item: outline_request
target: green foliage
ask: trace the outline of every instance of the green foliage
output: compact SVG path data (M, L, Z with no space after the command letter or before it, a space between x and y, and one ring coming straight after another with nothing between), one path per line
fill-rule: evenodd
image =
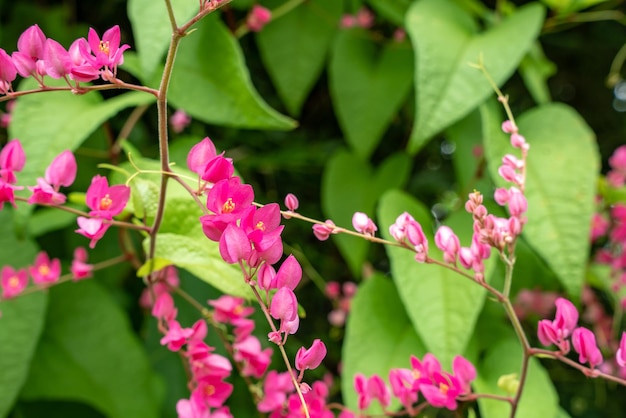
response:
M264 63L281 99L291 115L296 116L300 115L303 103L323 69L331 42L337 30L337 23L342 10L342 0L311 0L301 4L286 15L272 21L260 32L256 34L256 40ZM282 2L276 0L263 2L265 6L273 9Z
M580 294L586 267L586 256L589 251L591 217L594 211L594 198L596 191L596 176L599 169L598 153L593 133L582 119L568 106L557 104L549 104L531 110L517 119L520 130L531 146L527 166L526 196L528 201L528 221L523 233L526 239L546 261L556 274L564 287L573 298ZM499 118L486 107L483 110L485 133L485 149L490 171L497 184L504 185L497 173L503 155L511 150L509 142L494 124Z
M353 389L353 379L355 374L360 373L368 377L374 374L381 376L386 376L391 368L406 368L410 365L410 355L423 356L427 350L415 331L405 311L397 290L392 281L378 274L365 281L360 287L357 295L352 302L345 343L343 347L342 388L344 395L344 403L353 410L357 410L357 396ZM373 406L370 411L375 414Z
M347 141L355 152L362 158L368 158L381 140L389 124L406 99L412 85L412 53L407 43L388 42L383 45L377 45L366 31L358 29L341 31L336 39L329 68L330 90L339 121Z
M470 15L450 1L425 0L413 4L407 14L406 26L414 46L416 59L415 81L416 95L416 108L415 123L408 150L414 154L435 134L465 115L494 92L482 73L470 65L484 62L495 83L499 85L511 75L538 35L544 12L538 4L532 4L521 8L502 23L482 33L477 33L477 25Z
M172 75L170 97L172 104L184 110L194 117L208 123L245 128L287 130L294 128L295 122L272 109L263 100L252 85L242 52L238 44L219 19L214 16L209 16L199 23L196 30L182 40L180 49Z

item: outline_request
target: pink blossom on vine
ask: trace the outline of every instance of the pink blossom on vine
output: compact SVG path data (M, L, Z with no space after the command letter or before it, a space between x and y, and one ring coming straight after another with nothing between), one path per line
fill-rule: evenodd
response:
M441 365L438 359L430 353L426 353L421 361L417 356L411 356L410 361L412 372L415 378L413 389L418 389L420 384L425 383L430 384L435 373L441 372Z
M61 186L68 187L72 185L76 177L77 169L77 164L74 155L71 151L67 150L59 154L50 164L46 169L44 177L47 182L54 187L58 188Z
M174 351L179 351L187 341L188 338L193 334L193 330L190 328L182 328L179 322L175 320L171 320L167 322L168 329L164 337L161 338L160 343L162 345L166 345L169 350Z
M284 202L286 207L289 211L294 212L298 209L299 205L299 203L298 199L294 194L290 193L288 193L285 198Z
M318 240L323 241L327 240L331 234L337 233L336 226L332 220L327 220L322 224L314 224L312 228L315 236Z
M270 307L270 313L273 318L285 322L293 321L297 316L298 303L295 295L291 289L287 287L281 287L273 296Z
M515 132L511 134L511 139L510 137L511 145L515 148L516 148L520 149L524 151L528 151L530 147L530 146L526 141L526 140L523 136L516 132Z
M266 376L263 382L263 397L257 405L257 409L261 412L268 413L276 410L280 411L287 399L287 394L293 390L293 384L290 376L288 372L279 373L272 369Z
M26 78L32 75L38 77L37 68L37 61L43 60L46 39L45 35L38 25L35 24L26 29L20 36L17 43L18 51L12 53L12 58L18 72L21 76Z
M156 276L157 280L153 283L151 289L145 288L140 296L139 305L145 309L151 309L154 302L153 295L155 299L158 296L163 293L169 293L171 287L178 287L179 283L178 270L173 266L168 266L158 271Z
M225 261L230 264L234 264L247 261L249 259L252 252L250 241L244 231L234 223L230 223L225 229L219 241L219 248L220 254Z
M4 49L0 48L0 92L4 93L8 92L11 88L11 82L14 81L17 75L17 70L13 62L12 58L8 55Z
M622 145L615 150L612 155L609 159L609 163L611 170L607 174L607 179L610 185L614 187L622 187L626 182L626 145Z
M252 307L244 307L245 300L243 298L227 295L223 295L215 300L209 300L208 304L214 308L213 319L218 322L226 324L231 323L231 324L238 319L246 317L252 314L254 310Z
M443 255L445 263L455 264L456 260L460 247L460 243L458 238L451 228L444 226L440 226L435 235L435 243L438 248L443 251Z
M2 298L7 299L15 297L22 293L28 283L28 272L24 269L16 270L9 266L3 266L0 275L0 283L2 290Z
M44 59L43 61L46 74L52 78L59 79L67 77L71 72L73 66L73 62L67 50L58 42L50 38L46 39L44 51Z
M393 395L399 399L402 404L409 412L412 410L412 406L418 399L418 391L413 389L414 376L411 370L407 369L392 369L389 373L389 381Z
M169 122L172 128L175 133L180 133L191 123L192 119L185 111L181 109L177 109L169 118Z
M295 361L295 365L296 369L303 371L307 369L314 369L318 367L321 363L327 353L327 349L323 342L319 339L315 339L310 348L301 347L298 351L296 355Z
M616 353L616 361L621 368L626 367L626 332L622 332L622 335L620 340L619 347Z
M257 272L257 284L260 289L267 290L274 288L275 282L276 271L273 266L267 263L262 263Z
M527 211L528 205L527 201L523 193L519 189L515 187L511 187L509 199L508 204L510 214L515 217L519 217Z
M365 213L361 212L355 212L352 218L352 224L355 230L358 232L368 236L374 236L374 235L378 228L370 218Z
M211 414L204 401L201 395L197 393L192 393L189 399L181 399L177 402L176 406L176 410L178 414L178 418L211 418Z
M30 274L34 283L39 285L55 283L59 280L61 272L60 260L56 258L51 260L45 251L41 251L37 256L35 260L34 265L28 268Z
M74 255L70 269L72 276L73 280L77 281L83 279L92 277L93 265L87 263L87 250L83 247L77 247L74 251Z
M594 368L603 362L603 358L601 352L597 346L595 336L593 332L584 327L580 327L575 329L572 335L572 344L575 350L579 355L579 363L589 363L590 367Z
M175 319L177 315L177 309L175 308L174 301L172 297L169 293L162 293L157 297L152 310L152 316L158 319L161 319L167 322Z
M130 197L130 187L123 185L117 185L109 186L107 178L96 174L92 179L91 183L86 193L86 204L91 210L89 215L110 220L121 213L125 207Z
M199 380L198 385L193 392L197 392L202 398L205 404L210 407L221 407L229 396L230 396L233 390L233 386L229 383L223 381L221 377L208 375Z
M462 388L458 378L447 373L435 372L432 377L432 384L422 384L419 386L420 390L430 405L440 408L444 407L450 410L454 410L458 407L456 399L462 392Z
M42 178L37 178L37 186L31 187L32 186L27 187L31 190L32 194L28 201L29 204L59 205L60 205L66 202L66 196L62 193L61 193Z
M251 10L246 20L246 24L249 29L254 32L260 32L271 19L272 15L270 10L266 8L259 5L254 5Z
M242 184L238 176L233 178L221 180L212 187L207 197L207 208L215 215L205 215L200 218L203 225L203 230L210 240L218 241L221 234L220 229L223 232L227 224L239 218L242 213L249 208L254 199L254 193L252 187L247 184ZM205 229L205 223L211 223L210 228Z
M471 389L470 384L475 379L477 374L474 365L468 360L461 356L456 355L453 360L452 368L454 375L458 380L461 386L462 393L471 393Z
M300 281L302 277L302 269L299 263L293 255L289 255L283 262L276 275L274 279L275 285L272 287L276 288L287 287L292 290L295 290Z
M0 152L0 180L3 180L10 184L16 184L16 179L15 172L18 172L22 170L25 164L25 155L20 141L16 139L13 139L4 146Z
M590 238L592 242L597 240L601 237L605 236L609 229L610 225L609 221L603 214L599 213L594 213L592 217L590 233Z
M126 44L120 46L121 37L119 25L115 25L104 33L101 39L93 28L90 28L87 39L89 48L81 48L82 56L95 67L100 68L104 67L115 75L117 66L124 63L123 52L131 47Z
M563 353L567 353L570 347L567 339L574 330L578 322L578 312L575 306L569 301L563 298L559 298L555 301L556 309L555 319L553 321L547 320L540 320L538 326L538 338L543 345L556 344Z
M91 240L89 246L89 247L93 249L98 241L102 238L110 226L110 224L105 223L102 219L98 218L94 218L78 217L77 221L79 228L75 232L82 235Z
M72 63L72 67L70 73L70 78L79 82L87 82L95 80L100 77L100 72L99 68L95 67L87 60L85 58L82 51L88 49L87 41L83 38L79 38L72 43L68 49L68 53Z
M234 167L232 161L232 159L224 157L222 152L222 154L216 156L210 160L205 164L205 169L201 176L202 180L212 183L216 183L221 180L228 179L232 177L234 173Z
M216 149L214 144L209 137L205 137L204 139L193 146L187 156L187 165L190 171L197 173L199 176L204 173L206 164L217 155Z
M504 132L509 134L516 133L517 131L517 129L512 122L513 121L507 120L502 123L501 128L503 131Z
M358 404L359 410L366 410L374 399L378 400L385 409L390 403L390 391L381 377L377 375L374 375L368 378L361 374L356 374L354 378L354 387L358 397Z
M241 362L243 366L241 371L244 376L252 376L256 378L261 378L265 373L271 361L272 350L269 348L263 350L259 341L255 336L249 336L244 339L233 344L233 347L235 351L234 356L235 361Z

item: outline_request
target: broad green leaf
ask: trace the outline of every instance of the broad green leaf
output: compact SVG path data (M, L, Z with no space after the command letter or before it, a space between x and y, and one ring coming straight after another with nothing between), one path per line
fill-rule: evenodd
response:
M128 16L131 22L142 71L142 80L150 79L163 58L171 40L172 26L169 19L165 1L141 0L129 0L128 5ZM200 10L197 2L186 0L171 0L170 2L179 26L185 23Z
M464 352L475 325L476 319L482 307L486 292L474 281L436 265L418 263L414 258L414 253L404 248L394 247L386 247L391 261L392 276L407 312L418 334L428 350L436 355L442 362L445 367L450 367L453 357ZM378 210L381 228L385 237L392 240L387 229L401 213L407 211L421 224L429 241L429 256L442 261L442 255L434 244L433 237L434 226L427 208L422 204L404 193L392 190L383 195ZM468 214L464 212L462 219L451 217L449 224L461 239L461 245L469 246L471 242L472 221ZM485 272L485 277L489 277L493 263Z
M599 165L599 155L593 132L574 110L563 104L548 104L530 110L517 119L520 132L531 145L527 162L527 176L525 194L528 201L527 223L524 227L523 234L529 244L538 252L557 275L561 283L571 297L578 297L583 282L589 248L589 237ZM509 187L497 173L503 155L508 153L519 155L510 145L508 138L499 129L501 121L493 107L484 106L482 110L485 142L485 150L490 172L497 185Z
M424 0L413 3L407 14L406 26L414 46L416 58L415 78L416 98L416 112L414 128L407 150L414 154L434 135L472 110L491 94L492 90L484 75L470 64L482 60L494 81L500 85L511 75L528 49L537 38L543 20L544 10L539 4L531 4L520 8L512 15L484 33L478 33L477 25L467 12L448 0Z
M342 388L345 405L353 410L357 410L357 395L354 389L353 380L355 374L361 373L368 377L377 374L386 379L391 368L408 368L410 364L410 355L421 357L426 352L426 348L417 335L405 311L393 282L380 274L376 274L361 285L351 303L351 309L346 328L345 341L343 347Z
M77 400L90 404L111 418L150 418L159 416L160 391L159 382L150 367L147 357L124 314L107 293L95 281L83 281L50 288L50 300L47 315L47 322L31 368L28 380L21 395L26 400L44 399Z
M212 15L199 22L196 30L181 41L170 85L170 100L173 105L182 109L197 119L209 123L243 128L287 130L297 126L294 121L280 114L266 104L256 91L251 82L241 49L233 36L216 16Z
M361 29L342 30L335 41L329 69L330 92L340 125L351 148L362 158L368 158L377 146L394 116L407 97L412 85L412 66L413 54L408 43L387 42L381 46L373 41L369 32Z
M543 104L548 103L551 99L549 88L547 84L547 79L556 73L556 66L545 55L539 42L535 42L533 46L522 60L519 68L520 74L523 78L526 86L535 101L539 104Z
M47 296L46 292L38 292L33 294L10 300L0 302L0 417L5 417L14 403L27 377L33 356L44 325ZM6 265L16 268L23 268L32 264L37 252L37 246L30 240L17 240L13 233L12 226L11 211L5 208L0 214L0 268Z
M477 378L474 383L476 393L486 393L504 396L510 395L498 387L497 382L501 376L515 373L519 375L521 368L522 352L520 343L511 332L508 336L503 338L488 349L486 354L477 365ZM530 358L528 373L518 410L515 418L558 417L558 396L548 374L536 358ZM506 417L510 415L510 405L506 402L483 398L478 398L482 418L495 418Z
M564 14L574 13L580 10L599 4L609 1L607 0L542 0L542 2L559 13L560 14Z
M352 217L356 211L367 213L371 218L374 214L376 200L389 188L400 188L406 182L410 169L410 160L406 154L397 154L386 159L377 170L354 155L344 150L340 150L332 156L324 171L322 182L322 205L325 215L338 225L345 228L352 229ZM333 236L342 254L346 260L354 276L359 277L361 273L362 264L365 259L369 246L367 241L357 237L340 234Z
M482 130L481 117L479 111L474 111L469 114L446 129L446 140L450 142L453 147L452 160L455 172L455 177L458 184L459 194L462 199L467 199L469 193L476 189L482 190L482 185L476 184L483 181L483 175L482 144L481 140L482 134Z
M221 258L217 243L211 241L205 237L198 221L197 228L186 235L169 232L158 233L156 239L156 252L155 257L163 261L167 260L177 267L183 268L197 277L224 293L248 298L252 297L249 286L245 284L241 271L238 266L228 264ZM149 238L144 241L144 248L148 248Z
M148 104L155 101L154 97L148 94L139 92L129 92L104 101L98 91L77 96L67 91L27 95L19 98L12 114L12 121L9 128L9 137L20 139L26 155L26 164L23 171L18 174L19 183L25 185L36 185L36 177L43 177L46 168L55 157L64 150L75 150L95 129L124 108ZM26 79L20 85L20 90L32 89L38 87L33 79ZM50 85L63 85L58 83L48 80Z
M406 12L411 4L411 0L367 0L368 4L380 15L388 19L395 24L401 26L403 25Z
M342 11L342 0L311 0L303 3L285 15L271 22L256 34L256 39L262 59L280 97L291 115L299 115L304 101L322 72L330 44L337 29ZM284 2L278 0L264 1L264 5L272 9Z

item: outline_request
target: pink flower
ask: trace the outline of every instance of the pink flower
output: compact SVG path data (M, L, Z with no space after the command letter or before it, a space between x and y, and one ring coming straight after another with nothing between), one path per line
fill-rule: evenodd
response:
M289 372L279 373L272 369L266 376L263 385L263 398L259 403L257 407L260 412L268 413L277 410L281 409L287 398L287 394L293 390L293 385Z
M626 332L623 332L622 335L620 342L619 347L616 354L616 360L619 366L622 367L626 367Z
M302 347L298 350L295 360L295 365L296 369L303 371L307 369L314 369L318 367L326 355L327 351L326 347L323 342L319 339L315 339L312 345L308 350Z
M55 258L51 260L45 251L41 251L36 257L34 266L28 268L29 272L35 284L51 284L59 280L61 271L60 260Z
M2 88L2 92L5 93L9 90L11 82L16 78L17 74L17 70L13 62L12 58L8 55L4 49L0 48L0 81L3 81L4 88Z
M175 308L174 301L172 297L169 293L162 293L157 297L152 310L152 316L158 319L162 319L166 321L171 321L175 319L177 315L177 309Z
M179 322L175 320L169 320L168 323L168 330L164 337L161 338L160 343L162 345L167 345L167 348L172 351L179 351L186 342L189 337L193 334L193 330L190 328L182 328Z
M4 179L8 184L16 184L16 178L14 172L18 172L22 170L25 164L25 154L19 140L13 139L4 146L0 152L0 179Z
M390 403L390 391L380 376L374 375L369 379L361 374L356 374L354 378L354 386L358 396L358 406L360 410L364 410L368 408L373 399L377 399L385 409Z
M7 299L15 297L22 293L22 292L26 287L28 283L28 274L25 269L15 270L9 266L4 266L1 271L0 276L0 282L2 289L2 298Z
M70 77L79 82L88 82L100 78L100 68L95 66L84 58L83 51L90 49L87 42L84 38L78 38L70 46L68 50L72 64L72 68L70 72Z
M46 41L44 51L44 60L43 60L46 72L51 77L57 79L64 78L70 74L73 66L72 60L67 50L55 40L48 38Z
M456 263L456 259L460 248L460 243L458 237L454 233L451 228L445 226L441 226L437 231L435 235L435 243L438 248L444 252L444 261L448 263L452 264Z
M287 287L294 290L300 281L302 276L302 269L300 265L296 259L293 255L289 255L282 264L277 273L275 277L275 288Z
M235 224L232 223L227 226L219 240L219 248L220 254L225 261L230 264L234 264L248 260L252 252L252 248L248 237L242 229Z
M44 178L37 178L38 186L28 188L34 193L27 201L32 204L48 204L55 205L62 204L66 201L66 196L58 191L61 186L67 187L72 185L76 177L77 167L75 157L71 151L67 150L59 154L50 164L47 168L45 173Z
M414 377L410 369L392 369L389 373L389 381L393 395L398 398L404 407L410 412L413 404L418 401L418 391L413 389L413 385Z
M201 175L201 179L210 183L216 183L222 180L226 180L232 177L234 173L234 167L232 161L232 159L223 157L223 153L216 156L210 160L205 164L205 170Z
M262 30L267 23L271 20L271 11L264 7L258 5L254 5L251 10L246 21L246 24L250 30L254 32L258 32Z
M187 165L189 169L199 175L203 175L207 163L217 155L216 149L209 137L205 137L204 139L192 147L187 156Z
M11 204L16 208L15 201L14 190L18 189L18 187L11 185L1 178L0 179L0 210L2 210L5 202L9 202Z
M242 362L243 364L242 374L245 376L252 376L256 378L261 378L265 373L271 361L271 356L272 350L270 349L261 350L261 345L258 339L253 336L249 336L233 345L235 352L234 357L235 361Z
M437 372L432 376L433 384L420 384L420 390L430 405L438 408L445 407L450 410L455 410L457 406L456 398L461 394L461 386L457 378L446 373L441 373Z
M270 307L270 314L275 319L283 321L293 321L297 316L297 308L298 306L296 296L290 288L286 287L282 287L273 296Z
M75 281L83 279L92 277L93 265L86 263L87 259L87 251L82 247L77 247L74 251L74 258L73 258L70 270Z
M37 72L37 61L44 59L44 53L46 38L39 26L35 24L26 29L20 36L17 43L18 50L12 54L12 57L18 72L22 77L28 77L32 75L40 81L39 75Z
M90 239L91 239L89 246L92 250L95 246L98 240L102 238L110 226L110 224L105 223L102 219L98 218L94 218L78 217L77 220L78 225L80 228L74 231L80 234Z
M454 376L458 379L461 386L462 392L466 394L471 392L470 383L475 379L477 374L475 368L471 362L461 356L457 355L453 360L452 368L454 373Z
M595 336L593 332L583 327L580 327L575 329L572 335L572 344L575 350L579 355L579 363L588 363L592 369L601 364L603 360L602 354L597 346Z
M115 216L121 213L125 207L130 196L130 188L124 185L116 185L109 187L107 178L99 175L92 177L92 181L86 193L86 204L91 210L89 215L110 220Z
M358 232L368 236L374 236L375 231L377 231L377 228L373 221L364 213L360 212L356 212L353 216L352 220L352 224L355 230Z
M169 121L173 131L176 133L180 133L191 123L192 119L188 114L181 109L178 109L171 115Z
M315 236L318 240L323 241L327 240L331 234L337 234L336 227L334 222L330 220L326 220L324 224L314 224L312 228Z
M288 193L285 198L285 202L284 200L285 205L289 211L295 212L298 208L299 207L299 203L298 199L294 194L290 193Z
M221 297L215 300L209 300L208 304L214 308L213 319L218 322L226 324L231 323L236 320L251 315L254 310L252 307L245 307L243 298L234 297L229 295L222 295Z
M226 400L231 394L233 390L233 386L230 384L223 381L220 377L214 376L208 376L199 381L197 388L193 391L199 393L205 403L210 407L219 407L223 405Z
M105 67L115 74L118 65L123 64L123 52L131 47L126 44L120 46L121 35L119 26L115 25L104 33L101 40L94 28L90 28L87 39L90 51L83 49L83 57L95 67L100 68Z

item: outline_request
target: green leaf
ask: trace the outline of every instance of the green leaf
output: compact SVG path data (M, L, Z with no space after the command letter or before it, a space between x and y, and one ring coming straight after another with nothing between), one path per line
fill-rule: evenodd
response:
M77 400L90 404L111 418L148 418L157 417L160 400L159 382L149 366L148 360L125 315L102 288L95 281L84 281L50 288L50 300L47 316L47 323L30 370L30 374L21 396L26 400L44 399Z
M297 125L294 121L280 114L266 104L253 87L240 47L232 35L216 16L209 16L197 24L197 30L181 41L170 85L170 100L173 105L184 110L192 116L207 123L254 129L290 130Z
M33 356L44 325L47 294L43 292L38 292L30 295L19 297L13 300L0 301L0 417L5 417L10 410L23 385L26 380ZM25 267L33 262L37 252L37 246L30 240L17 240L13 233L12 228L11 212L5 208L0 214L0 267L7 265L17 268Z
M342 0L311 0L304 3L280 18L273 20L260 32L256 33L256 39L261 55L264 64L280 97L285 104L290 114L295 116L299 115L304 101L322 72L330 44L338 27L338 23L342 12ZM273 9L283 2L275 0L263 2L268 8Z
M477 364L477 378L474 383L476 393L486 393L507 396L508 394L498 387L497 382L501 376L520 372L522 353L519 341L510 333L489 348L482 361ZM558 411L558 396L548 374L536 358L530 358L528 373L518 410L515 418L557 417ZM482 418L497 418L510 416L510 405L506 402L479 397L478 401Z
M403 26L406 13L411 4L411 0L367 0L368 4L379 14L397 25Z
M248 298L252 297L249 286L245 284L241 271L238 266L228 264L221 258L217 243L211 241L203 234L199 223L196 218L197 228L193 231L186 235L169 232L158 233L156 239L156 252L155 257L164 262L170 262L178 267L183 268L202 280L224 293ZM144 248L148 249L149 237L144 242Z
M453 2L437 0L423 0L413 3L407 14L406 26L414 46L416 58L415 80L416 92L416 110L415 123L408 147L409 152L415 153L434 135L472 110L493 92L483 73L469 65L482 60L495 83L500 85L511 75L526 52L538 36L545 10L538 4L531 4L520 8L512 15L496 26L481 34L477 33L477 25L467 13Z
M403 306L393 282L377 273L361 285L351 303L351 309L346 328L346 335L343 347L342 389L345 403L351 410L357 410L357 395L354 390L353 379L355 374L361 373L369 377L375 373L385 379L391 368L409 368L411 354L420 357L426 352L426 348L415 332Z
M414 253L404 248L388 246L386 249L391 261L392 274L401 298L415 329L429 351L436 355L445 367L449 367L455 355L463 353L473 332L477 317L482 307L486 293L483 288L471 280L438 265L417 263L414 258ZM434 246L433 233L434 227L428 209L410 196L401 192L392 190L382 196L378 211L383 237L393 240L388 233L388 226L392 224L401 213L407 211L420 223L429 241L429 256L438 260L442 260L441 252ZM461 219L454 215L449 219L449 223L459 237L462 245L469 246L471 242L472 226L470 216L466 212ZM486 267L485 277L489 277L494 263L489 263Z
M156 68L161 62L171 40L172 28L164 1L142 0L128 0L128 15L132 26L142 72L140 79L146 80L151 78ZM185 0L170 0L171 4L179 26L185 23L200 10L197 2Z
M35 185L37 177L43 177L46 168L55 157L64 150L75 150L93 132L103 123L124 108L148 104L155 101L154 96L140 92L129 92L104 101L97 91L78 96L66 91L27 95L19 98L12 113L12 121L9 128L9 137L20 139L26 155L26 164L23 171L18 176L20 184ZM20 85L20 90L32 89L38 87L34 79L25 79ZM49 85L64 85L61 83L47 80ZM24 195L29 194L24 190Z
M376 171L369 165L347 151L340 150L332 156L325 169L322 181L322 205L325 215L331 219L339 226L351 229L353 214L358 211L373 216L377 199L389 188L399 188L405 183L409 174L411 161L406 154L395 154L384 161ZM368 242L360 238L341 234L332 236L355 277L360 277L362 265L366 257L369 246Z
M330 92L340 125L352 149L363 158L368 158L377 146L394 116L407 97L412 85L412 66L413 54L407 43L388 42L380 46L372 40L369 32L361 29L343 30L335 40L329 71Z
M578 298L583 283L589 249L589 237L599 165L599 154L593 133L581 117L571 108L562 104L548 104L533 109L523 114L517 121L521 133L531 145L527 162L527 176L525 194L528 201L527 223L524 227L523 234L527 241L543 258L555 273L570 296ZM501 121L497 112L484 105L482 109L486 155L490 172L497 185L509 187L497 173L503 155L509 153L518 155L510 145L508 138L499 129Z
M535 101L539 104L543 104L548 103L551 99L549 88L547 84L547 79L556 73L556 66L546 57L539 42L535 42L533 46L520 63L519 71L523 78L526 86Z

